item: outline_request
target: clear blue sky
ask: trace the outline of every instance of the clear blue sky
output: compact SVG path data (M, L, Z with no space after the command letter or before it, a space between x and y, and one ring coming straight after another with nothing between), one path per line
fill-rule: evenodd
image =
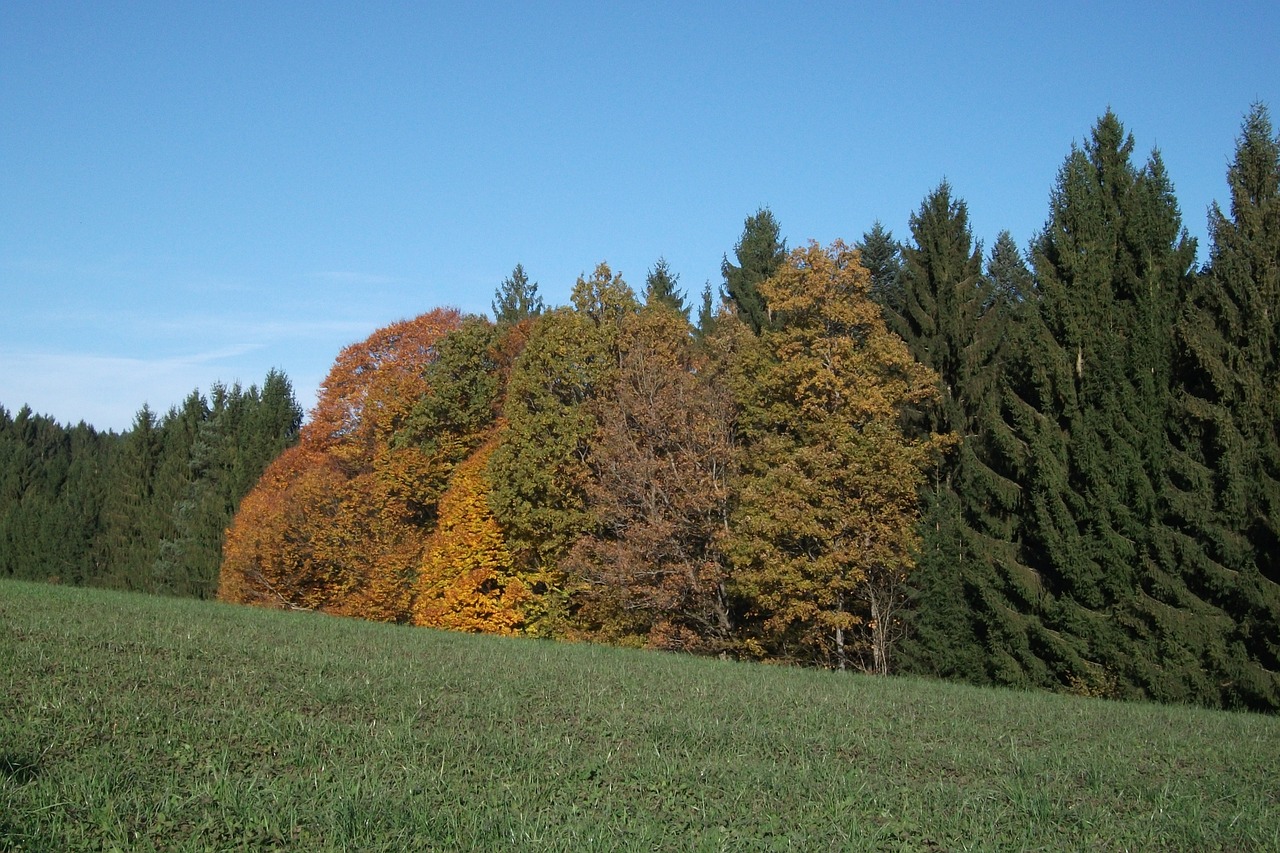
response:
M1024 247L1046 218L1049 193L1062 160L1110 105L1135 137L1140 158L1159 146L1202 259L1207 205L1226 198L1225 172L1245 112L1258 99L1280 112L1280 14L1275 3L583 3L73 2L3 0L0 11L0 404L123 431L145 401L161 412L214 381L259 383L273 366L288 373L306 409L339 349L390 322L446 304L486 313L497 284L521 262L551 304L563 304L576 277L605 259L636 288L663 255L694 299L732 249L747 216L767 204L791 244L858 238L877 219L905 239L909 215L944 176L968 203L975 234L989 246L1004 228Z

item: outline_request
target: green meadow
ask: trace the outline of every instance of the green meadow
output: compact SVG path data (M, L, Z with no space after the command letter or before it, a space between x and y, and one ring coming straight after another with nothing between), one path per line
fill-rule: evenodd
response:
M8 581L0 583L0 848L13 851L294 849L301 850L1278 850L1280 844L1280 720L1271 717L775 667L599 647L457 634L223 605Z

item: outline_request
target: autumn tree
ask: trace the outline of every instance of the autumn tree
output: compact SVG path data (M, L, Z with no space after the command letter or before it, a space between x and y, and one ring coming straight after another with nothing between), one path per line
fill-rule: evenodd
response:
M757 351L746 353L739 386L742 475L729 548L734 570L733 591L745 601L748 637L763 652L844 668L865 652L867 670L888 672L895 609L901 605L901 581L910 568L916 538L917 492L933 453L946 441L941 437L909 439L901 429L902 408L921 404L936 395L936 376L911 358L903 342L887 330L879 308L869 297L870 277L855 251L838 242L825 249L815 243L794 251L780 271L760 286L777 322L763 331Z
M408 426L416 403L429 391L426 368L436 359L443 337L459 328L462 318L456 310L441 309L390 325L342 351L321 388L320 398L297 446L283 455L245 501L228 536L218 595L225 600L315 609L385 621L401 621L409 617L412 590L440 493L433 458L416 444L397 442L397 435Z
M530 330L528 340L512 368L503 406L503 427L488 467L492 488L489 500L520 570L528 573L539 601L531 610L529 630L537 634L557 634L566 630L570 598L577 581L565 573L560 562L591 524L587 495L589 447L598 424L590 403L611 384L617 365L617 342L622 319L638 309L634 293L623 279L602 262L590 277L580 277L572 292L573 307L553 310L540 317Z
M685 315L660 302L623 318L618 343L618 366L606 390L588 404L598 425L588 447L586 494L591 525L566 558L566 570L584 581L578 608L579 621L597 638L689 651L723 650L733 629L725 587L726 567L719 545L727 523L732 455L732 403L723 387L708 383L700 371L706 360L696 354Z
M487 443L454 469L449 487L440 500L437 526L426 546L417 581L413 614L416 625L470 632L514 634L524 626L524 606L533 597L530 585L518 572L488 502L487 465L495 443Z

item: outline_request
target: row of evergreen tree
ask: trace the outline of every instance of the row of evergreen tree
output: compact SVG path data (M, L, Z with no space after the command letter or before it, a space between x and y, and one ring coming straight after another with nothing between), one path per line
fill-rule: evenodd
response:
M941 398L909 415L917 428L962 435L959 449L935 469L923 498L922 549L912 580L914 629L902 646L901 663L909 670L979 682L1053 687L1067 682L1089 692L1270 709L1280 708L1280 150L1265 108L1257 105L1247 116L1229 172L1230 210L1210 209L1210 261L1199 270L1159 153L1136 165L1132 138L1110 112L1098 122L1085 145L1073 149L1059 172L1047 223L1024 257L1004 233L985 259L969 228L966 207L944 182L910 220L911 238L900 246L879 226L864 235L862 247L888 320L918 360L940 374Z
M100 432L85 423L67 427L24 406L14 416L0 406L0 576L206 598L215 594L224 532L239 503L271 461L296 439L302 414L286 375L272 370L260 388L215 384L207 397L194 390L181 405L159 417L145 404L126 433Z

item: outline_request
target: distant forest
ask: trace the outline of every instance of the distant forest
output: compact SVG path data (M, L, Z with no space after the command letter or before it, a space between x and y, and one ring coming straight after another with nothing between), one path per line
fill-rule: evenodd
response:
M575 284L570 305L547 309L521 265L496 289L492 320L443 308L386 327L340 352L305 426L284 375L271 373L261 391L217 388L158 419L146 408L122 437L0 410L0 565L6 575L189 595L451 629L578 640L1115 697L1272 711L1280 710L1280 141L1262 104L1248 111L1227 176L1229 208L1209 211L1209 260L1200 268L1159 152L1135 161L1133 138L1109 111L1067 156L1051 189L1046 224L1024 251L1004 231L988 248L971 233L966 204L945 181L925 197L901 241L876 222L856 243L788 247L773 213L757 210L723 264L723 288L687 305L670 265L659 259L639 292L603 264Z
M261 388L214 385L208 397L194 390L183 403L160 417L144 405L127 433L101 432L84 423L68 428L23 406L14 416L0 406L0 576L212 599L216 592L224 533L237 507L270 463L295 442L302 418L291 384L281 371L269 372Z

